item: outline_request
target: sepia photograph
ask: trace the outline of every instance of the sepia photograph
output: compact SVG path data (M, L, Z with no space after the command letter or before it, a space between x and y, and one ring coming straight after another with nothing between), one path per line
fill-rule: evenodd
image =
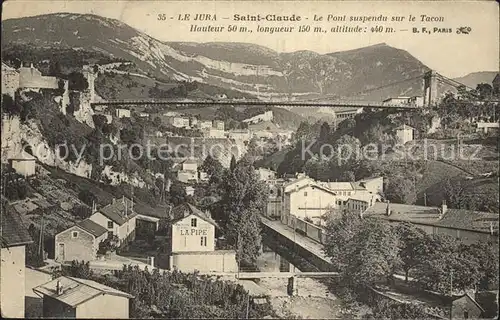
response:
M2 318L159 319L499 319L499 219L500 13L498 1L404 1L160 0L7 0L2 3L1 32L1 229L0 310Z

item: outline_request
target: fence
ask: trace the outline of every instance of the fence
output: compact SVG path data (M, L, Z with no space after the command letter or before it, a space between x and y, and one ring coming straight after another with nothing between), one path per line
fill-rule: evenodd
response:
M292 228L297 232L315 241L323 244L325 241L325 234L324 230L320 227L308 222L289 214L283 214L281 217L281 222L286 225Z

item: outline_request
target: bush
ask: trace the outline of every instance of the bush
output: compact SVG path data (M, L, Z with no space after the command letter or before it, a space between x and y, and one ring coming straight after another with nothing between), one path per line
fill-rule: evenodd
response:
M98 200L95 194L89 190L81 190L78 195L78 198L83 202L89 206L93 206L94 203L97 203L97 199Z
M72 208L71 212L73 216L77 217L82 220L89 218L92 214L92 210L86 206L78 205Z

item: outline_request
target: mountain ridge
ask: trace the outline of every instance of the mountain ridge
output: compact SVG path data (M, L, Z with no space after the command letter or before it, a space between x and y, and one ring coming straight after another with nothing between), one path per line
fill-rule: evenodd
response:
M322 54L307 49L291 52L279 52L257 44L237 42L167 42L156 39L134 28L119 20L102 17L94 14L55 13L23 18L7 19L3 21L2 36L2 46L14 44L27 44L37 46L59 47L80 48L100 52L135 63L140 70L154 78L178 81L194 81L250 94L263 99L287 99L291 98L316 97L350 98L356 96L358 100L381 101L389 96L408 95L422 95L422 83L420 79L410 80L430 69L406 51L381 43L361 48ZM380 90L373 89L396 82L400 83Z

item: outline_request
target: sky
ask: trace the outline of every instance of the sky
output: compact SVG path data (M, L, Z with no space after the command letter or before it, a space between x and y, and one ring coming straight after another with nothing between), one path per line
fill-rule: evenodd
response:
M381 43L406 50L429 67L448 77L457 77L479 71L499 71L499 5L494 1L356 1L169 1L77 1L9 0L3 3L2 19L16 18L58 12L90 13L119 20L162 41L184 41L207 42L220 41L257 43L279 52L290 52L300 50L311 50L322 54L358 48ZM277 33L271 34L259 32L245 33L233 32L206 33L189 31L192 24L200 25L226 26L231 25L246 26L254 30L259 26L293 26L297 29L301 25L320 26L327 31L338 25L367 27L367 33L297 33ZM259 14L264 15L269 14L302 16L302 22L233 22L234 14ZM386 16L390 21L374 22L325 21L329 15L349 18L353 16ZM178 15L217 14L217 21L178 21ZM430 29L436 28L451 29L451 33L412 33L413 27L419 30L423 27ZM393 33L369 32L372 27L392 27L397 31ZM443 22L420 22L421 15L432 17L442 17ZM457 27L471 27L470 34L456 34ZM390 22L392 16L405 17L403 22ZM324 21L314 21L314 15L323 16ZM158 20L158 14L165 14L167 20ZM408 22L410 14L416 18L414 22Z

